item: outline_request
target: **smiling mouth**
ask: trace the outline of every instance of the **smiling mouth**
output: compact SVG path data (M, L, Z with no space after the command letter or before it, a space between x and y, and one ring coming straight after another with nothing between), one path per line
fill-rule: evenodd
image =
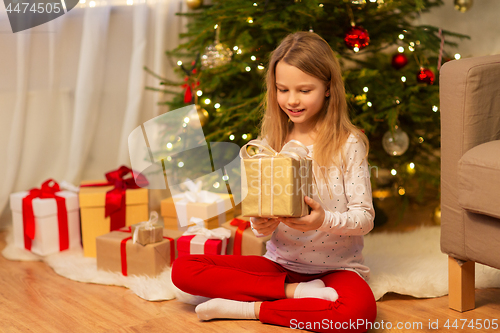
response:
M295 109L297 110L288 109L289 112L293 115L297 115L303 112L306 109Z

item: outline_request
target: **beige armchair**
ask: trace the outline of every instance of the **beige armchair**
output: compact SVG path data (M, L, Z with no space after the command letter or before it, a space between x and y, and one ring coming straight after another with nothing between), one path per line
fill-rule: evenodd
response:
M475 262L500 269L500 55L495 55L447 62L440 70L441 141L441 251L449 256L449 307L460 312L475 309L474 291Z

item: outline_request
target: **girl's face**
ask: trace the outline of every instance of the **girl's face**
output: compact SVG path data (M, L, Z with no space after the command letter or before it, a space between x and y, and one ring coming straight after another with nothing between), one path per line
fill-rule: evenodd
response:
M277 100L280 107L288 116L295 126L300 126L312 131L311 127L314 123L314 117L322 110L325 99L327 87L325 83L317 78L307 74L296 67L290 65L283 61L279 61L276 67L276 78Z

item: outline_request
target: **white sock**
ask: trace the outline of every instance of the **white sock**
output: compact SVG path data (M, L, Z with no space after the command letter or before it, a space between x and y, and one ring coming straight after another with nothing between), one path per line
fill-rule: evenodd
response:
M299 283L296 289L294 294L294 298L318 298L328 300L333 302L337 300L338 296L337 292L333 288L329 287L325 287L325 285L322 280L318 279L310 281Z
M216 318L221 319L256 319L254 307L255 302L244 302L225 299L219 298L215 298L203 303L198 305L195 309L199 319L204 321L214 319Z

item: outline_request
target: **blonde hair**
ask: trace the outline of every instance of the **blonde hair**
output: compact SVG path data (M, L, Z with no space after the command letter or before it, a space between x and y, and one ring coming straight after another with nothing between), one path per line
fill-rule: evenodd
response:
M314 145L314 157L320 166L327 167L333 164L338 167L344 164L345 158L343 148L350 134L357 136L364 144L368 155L369 144L366 135L350 122L345 95L345 90L338 61L328 43L317 34L310 32L297 32L287 36L271 54L266 80L267 90L264 113L260 135L267 140L270 146L277 151L281 150L293 126L293 122L289 122L289 118L281 109L277 101L276 74L275 76L276 66L280 60L324 82L330 94L329 98L325 98L323 110L319 112L315 122L315 129L316 135Z

